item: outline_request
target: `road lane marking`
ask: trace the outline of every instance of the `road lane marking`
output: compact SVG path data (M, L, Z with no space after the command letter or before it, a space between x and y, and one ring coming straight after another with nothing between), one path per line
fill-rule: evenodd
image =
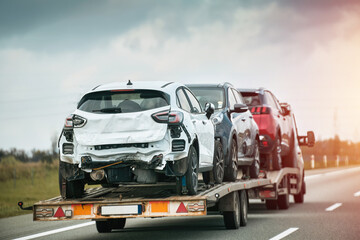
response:
M360 170L360 167L356 167L354 168L350 168L342 170L337 170L325 173L322 173L313 175L305 176L305 180L309 180L315 178L326 176L333 175L339 175L345 173L351 172L355 172Z
M268 240L279 240L284 238L294 232L298 230L300 228L289 228L289 229L281 233L270 239Z
M15 239L13 240L25 240L37 238L53 234L58 233L75 229L88 226L95 224L95 221L90 221L92 222L88 222L71 226L57 229L44 232L36 234L23 237Z
M355 193L354 192L354 197L359 197L360 195L360 191L359 191Z
M341 206L342 206L342 203L336 203L331 206L327 208L326 207L326 211L332 211Z

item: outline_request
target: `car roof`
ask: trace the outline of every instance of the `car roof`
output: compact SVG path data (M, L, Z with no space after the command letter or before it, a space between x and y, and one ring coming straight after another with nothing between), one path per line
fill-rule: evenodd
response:
M182 84L173 82L159 81L133 81L129 80L127 81L110 83L99 85L92 89L90 92L105 91L109 90L122 89L141 89L154 90L158 90L166 92L172 90L170 89L176 88L180 86L185 86Z
M233 87L234 86L230 83L228 82L224 82L219 84L213 83L197 84L186 84L186 86L190 87L188 88L195 87L220 87L229 86Z
M242 93L249 93L254 92L255 94L255 92L260 94L264 94L264 93L266 89L264 88L260 88L246 89L238 88L236 89Z

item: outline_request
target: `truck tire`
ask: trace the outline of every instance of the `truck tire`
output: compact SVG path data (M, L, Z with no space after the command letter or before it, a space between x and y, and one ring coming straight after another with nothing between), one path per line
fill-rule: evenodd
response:
M260 158L259 145L257 140L255 143L255 149L254 160L249 170L250 178L258 178L260 171Z
M120 218L116 219L111 219L107 221L111 221L110 222L111 229L124 229L126 222L126 218Z
M224 178L228 181L236 181L238 172L238 156L237 145L235 140L232 140L231 145L229 156L228 166L225 169L225 173Z
M68 181L63 177L59 167L59 183L60 193L63 199L69 199L80 198L84 193L84 183L80 180Z
M99 233L110 233L112 229L110 221L106 220L107 221L96 221L96 228Z
M304 189L306 189L306 185L304 180L302 180L302 185L301 190L299 194L294 195L294 199L295 203L303 203L304 201L304 195L306 190Z
M223 147L220 141L216 139L215 143L214 154L213 164L213 168L212 171L204 172L203 175L203 179L205 184L209 184L211 180L211 176L216 184L218 184L222 183L224 178L224 160Z
M234 202L235 206L235 211L227 211L223 212L223 216L224 222L226 229L238 229L240 226L240 217L241 213L240 206L239 194L235 194Z
M282 168L281 149L281 140L279 136L277 135L275 139L275 145L271 155L272 155L272 169L275 170L280 170Z
M248 199L247 194L245 190L242 190L239 192L240 196L240 226L245 226L247 225L248 203Z
M283 187L288 189L287 193L283 195L279 195L277 200L278 206L279 209L284 210L288 209L289 207L289 186L287 176L283 177L285 178L284 185Z
M276 210L277 208L277 200L267 199L265 203L267 209L270 210Z
M188 157L188 161L189 161L187 172L185 173L186 179L186 186L188 191L188 195L195 195L197 194L198 182L198 170L199 166L198 161L198 155L194 146L190 146Z

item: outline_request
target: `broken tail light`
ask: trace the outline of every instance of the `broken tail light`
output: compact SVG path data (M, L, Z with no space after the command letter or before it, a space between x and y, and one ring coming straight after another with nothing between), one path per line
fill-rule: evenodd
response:
M175 111L170 112L168 111L163 111L159 112L152 114L152 118L157 122L160 123L167 123L170 125L180 125L183 121L183 113Z
M87 121L86 119L80 116L76 115L71 115L65 119L65 124L64 128L66 129L79 128L83 127L86 123Z

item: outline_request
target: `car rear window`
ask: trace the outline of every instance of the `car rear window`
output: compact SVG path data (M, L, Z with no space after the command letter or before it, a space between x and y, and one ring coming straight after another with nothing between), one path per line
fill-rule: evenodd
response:
M258 93L254 92L241 92L242 95L245 103L246 104L249 106L253 106L262 105L263 103L262 99Z
M215 104L214 105L216 110L217 109L223 109L225 106L225 96L224 91L222 88L214 87L189 87L194 94L195 96L198 100L200 104L203 108L207 102Z
M107 91L94 92L86 94L80 101L78 105L78 109L83 111L102 114L111 113L121 113L138 112L163 107L169 105L168 96L164 93L159 91L151 90L113 90Z

